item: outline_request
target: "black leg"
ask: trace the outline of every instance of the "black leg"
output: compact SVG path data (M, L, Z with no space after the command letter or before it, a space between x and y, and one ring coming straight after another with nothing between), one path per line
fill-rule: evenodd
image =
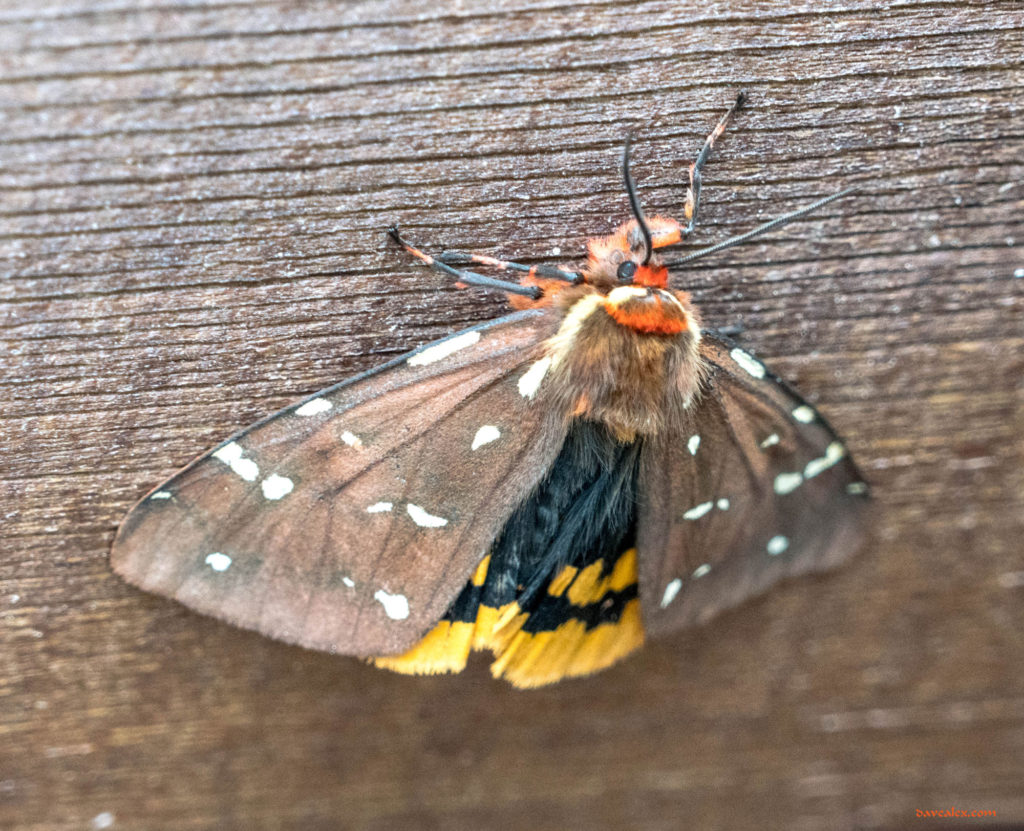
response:
M714 331L727 337L735 338L745 332L745 326L741 323L736 323L718 327Z
M523 286L514 282L499 280L472 272L454 268L407 243L400 235L397 226L391 226L388 230L389 236L409 253L418 258L432 268L455 278L461 283L500 290L507 293L517 294L537 299L543 295L543 290L536 286Z
M694 162L689 167L689 184L684 205L684 215L688 223L685 229L685 233L691 233L694 229L698 215L701 185L701 171L709 156L716 140L721 136L734 113L743 106L745 99L745 94L741 92L734 103L720 120L712 132L708 135L702 148Z
M442 262L451 265L461 265L472 263L490 266L501 269L511 271L523 272L536 277L562 280L575 284L582 282L582 275L542 264L531 266L513 262L501 260L484 255L448 250L441 252L437 259Z

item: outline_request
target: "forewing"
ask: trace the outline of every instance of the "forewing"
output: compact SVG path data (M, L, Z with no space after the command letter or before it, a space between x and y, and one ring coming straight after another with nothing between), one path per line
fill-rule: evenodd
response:
M867 488L837 435L819 413L754 358L723 337L705 333L700 350L710 370L701 395L687 415L690 423L681 435L646 444L640 474L637 543L640 559L640 587L645 625L652 634L706 621L721 611L765 591L781 579L837 566L855 551L863 538Z
M545 418L543 391L535 388L544 367L540 345L558 324L551 310L527 310L454 335L327 390L259 422L195 461L136 505L121 526L110 556L114 569L128 581L154 593L172 597L194 609L284 641L345 654L370 655L397 653L409 647L445 613L515 506L529 493L556 457L564 435L557 422Z

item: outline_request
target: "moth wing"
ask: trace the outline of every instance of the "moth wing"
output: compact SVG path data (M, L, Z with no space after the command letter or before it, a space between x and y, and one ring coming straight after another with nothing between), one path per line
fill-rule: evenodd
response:
M548 418L536 388L543 374L542 342L558 325L551 310L527 310L451 336L328 389L241 432L198 459L140 501L124 520L112 548L111 566L128 581L148 591L171 597L198 611L303 647L366 656L403 652L433 626L465 584L510 513L550 467L564 439L564 429Z
M645 627L653 634L704 622L718 613L762 593L783 578L830 569L847 559L863 541L868 489L837 435L821 415L756 359L726 339L705 332L700 351L710 371L701 396L686 415L690 422L683 434L645 446L641 463L637 540Z

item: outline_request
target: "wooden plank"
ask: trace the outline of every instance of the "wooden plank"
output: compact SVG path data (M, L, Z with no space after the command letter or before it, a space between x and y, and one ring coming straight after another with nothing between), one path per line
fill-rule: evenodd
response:
M0 6L0 339L0 484L3 546L0 561L0 826L41 831L88 828L699 828L940 827L917 810L994 810L999 823L1024 823L1023 547L1024 525L1024 198L1024 12L1018 2L772 3L555 2L423 4L67 2L45 5L9 0ZM523 694L492 682L480 662L459 678L405 678L241 633L124 586L105 561L116 524L133 500L207 446L279 406L435 337L500 314L502 298L456 289L395 253L382 229L395 220L421 242L554 263L578 258L587 237L609 231L628 211L616 166L626 130L636 130L635 170L648 211L679 212L686 167L709 127L741 87L752 100L707 167L700 244L713 242L856 181L864 192L773 236L702 262L680 276L713 325L742 324L744 342L819 405L844 433L879 496L872 546L841 574L788 586L694 634L652 644L629 662L596 678Z

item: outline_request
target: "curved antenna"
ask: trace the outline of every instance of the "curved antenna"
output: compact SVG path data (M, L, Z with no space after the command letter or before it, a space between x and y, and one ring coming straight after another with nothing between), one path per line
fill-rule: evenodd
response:
M651 232L644 217L636 191L635 185L630 172L629 155L632 138L632 134L627 134L624 148L622 165L625 185L629 199L631 210L637 222L643 236L646 248L646 253L642 265L647 266L653 254L653 241Z
M667 265L670 268L677 267L695 260L739 244L788 224L832 202L859 190L859 186L852 186L836 193L818 200L811 204L766 222L747 232L691 253Z

